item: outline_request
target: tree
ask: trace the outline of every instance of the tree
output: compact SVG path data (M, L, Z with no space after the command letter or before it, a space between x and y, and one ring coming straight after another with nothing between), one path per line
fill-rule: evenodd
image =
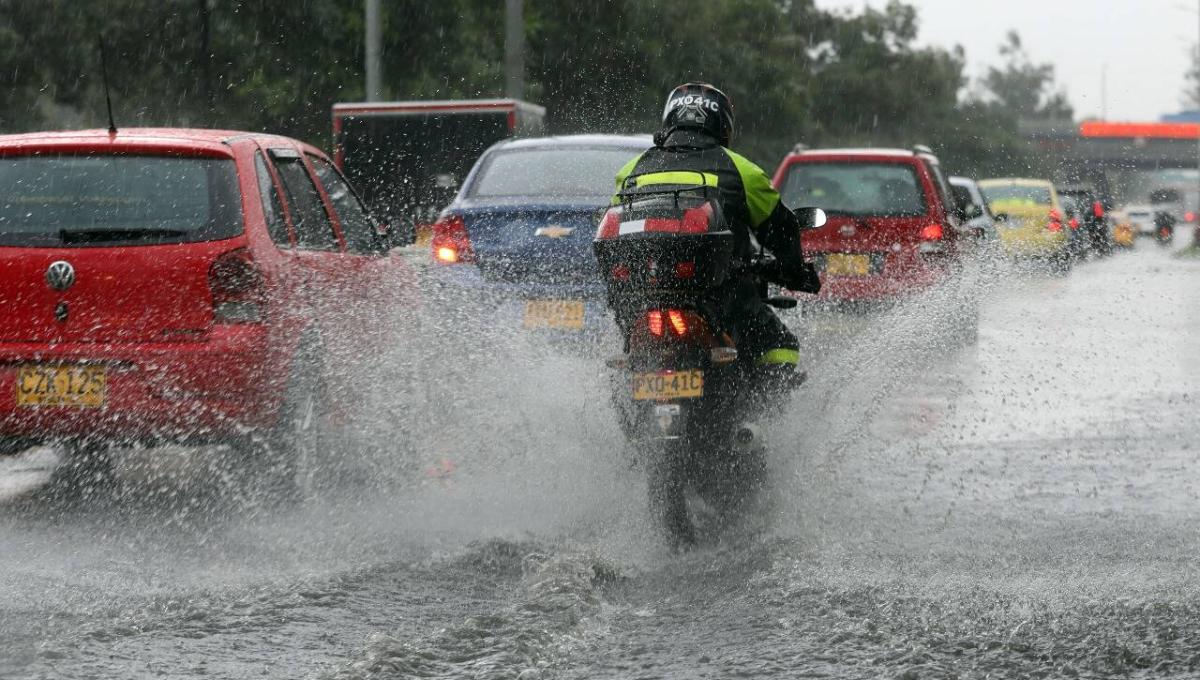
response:
M1191 110L1200 110L1200 45L1190 51L1190 58L1191 64L1185 75L1185 86L1182 97L1182 103L1185 108Z
M1017 120L1059 120L1072 118L1073 111L1063 91L1056 88L1053 64L1034 64L1024 48L1017 32L1011 30L998 50L1003 61L1002 66L989 68L982 83L997 110L1005 115Z

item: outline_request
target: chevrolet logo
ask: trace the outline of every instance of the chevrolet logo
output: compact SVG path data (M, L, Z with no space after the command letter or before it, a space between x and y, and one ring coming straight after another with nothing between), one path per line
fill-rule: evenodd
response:
M535 236L540 236L555 239L566 237L573 233L574 228L569 228L558 225L551 225L544 227L540 227L536 229Z

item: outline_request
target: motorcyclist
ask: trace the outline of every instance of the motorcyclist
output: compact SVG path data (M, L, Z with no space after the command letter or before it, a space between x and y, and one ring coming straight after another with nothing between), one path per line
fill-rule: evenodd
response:
M795 215L784 205L764 170L728 148L734 129L734 111L730 100L722 91L707 83L688 82L671 90L663 111L661 128L654 136L654 147L628 162L615 177L619 193L631 178L634 185L681 184L680 171L695 173L687 181L716 187L719 201L737 241L738 255L745 257L755 253L751 235L775 257L772 267L762 272L766 279L793 291L817 293L821 284L814 267L803 260L800 236L801 226ZM757 368L765 379L765 386L792 384L800 353L797 339L763 300L759 286L751 281L742 282L728 318L740 335L740 346L757 358Z
M1173 235L1173 231L1177 221L1175 217L1170 211L1164 210L1160 210L1155 213L1154 221L1156 238L1161 242L1169 241Z

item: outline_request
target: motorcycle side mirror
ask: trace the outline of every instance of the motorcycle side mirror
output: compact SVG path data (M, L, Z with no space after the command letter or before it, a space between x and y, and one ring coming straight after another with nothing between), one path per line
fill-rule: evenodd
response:
M801 230L808 230L818 228L826 224L827 218L826 214L822 209L814 207L801 207L793 210L793 212L800 224Z

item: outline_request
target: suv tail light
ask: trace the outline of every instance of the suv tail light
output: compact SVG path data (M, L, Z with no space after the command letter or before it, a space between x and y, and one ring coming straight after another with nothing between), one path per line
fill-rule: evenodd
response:
M945 234L944 227L939 223L933 223L922 228L919 233L920 242L917 251L924 255L940 255L945 253L945 245L943 241Z
M450 215L441 219L433 225L431 243L434 260L442 264L450 264L474 262L474 254L464 220L460 215Z
M920 235L921 240L926 241L939 241L943 239L944 235L944 229L942 225L934 223L926 226L921 230Z
M208 273L208 283L212 299L214 322L231 324L242 323L258 323L264 320L265 295L263 278L248 249L240 248L221 254L210 266Z

